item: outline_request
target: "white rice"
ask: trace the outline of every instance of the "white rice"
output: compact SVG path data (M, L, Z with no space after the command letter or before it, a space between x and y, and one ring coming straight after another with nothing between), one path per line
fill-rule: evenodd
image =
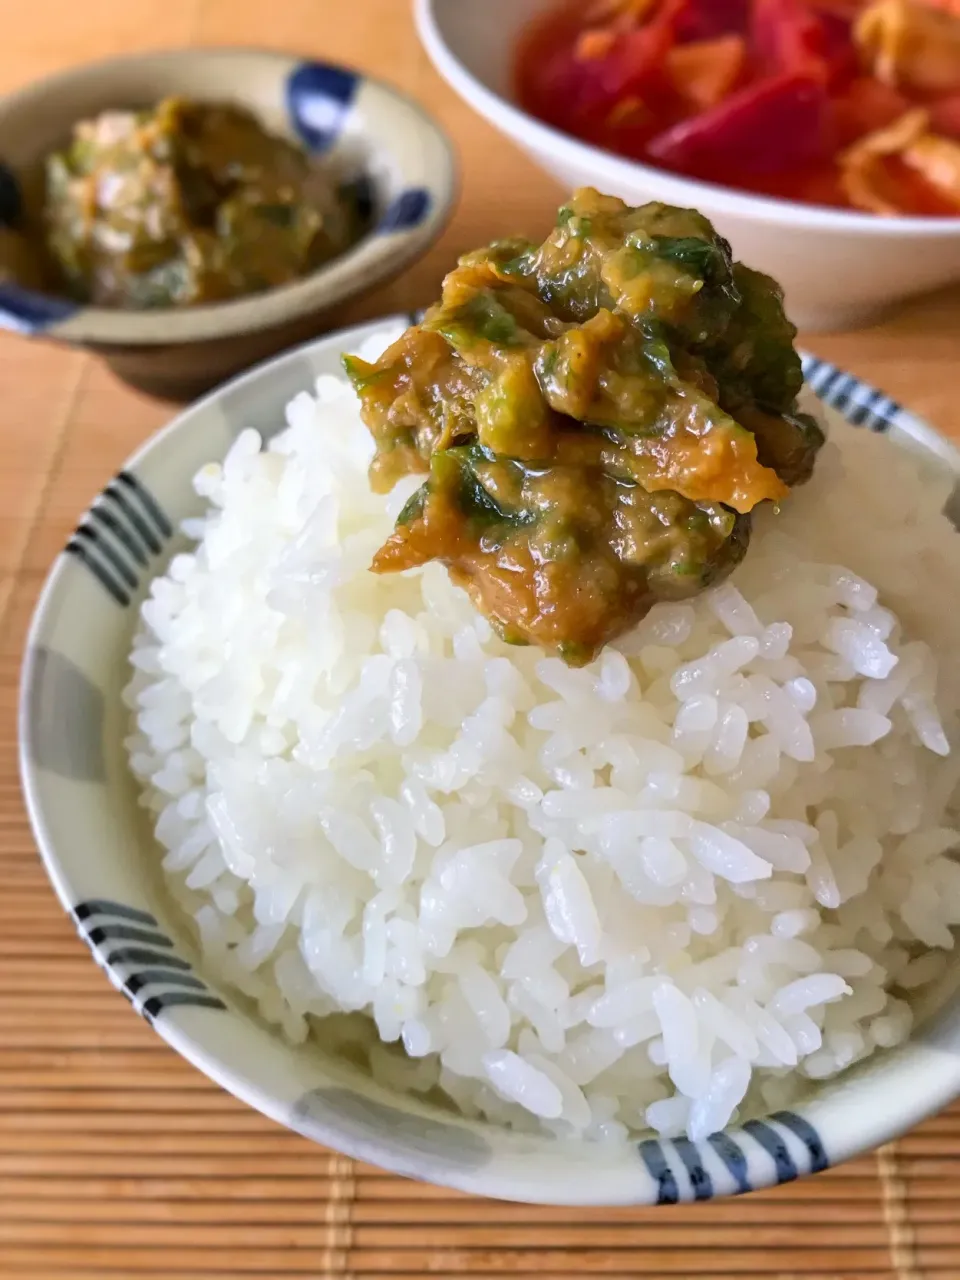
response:
M440 566L379 578L366 570L415 480L384 501L366 485L371 443L346 383L328 376L288 406L288 428L265 449L251 430L195 480L210 512L188 530L200 543L154 582L132 653L130 761L152 816L171 890L195 922L208 973L248 994L290 1040L334 1040L357 1023L325 1016L358 1012L380 1033L369 1058L378 1076L425 1093L439 1084L466 1113L508 1124L613 1140L644 1129L699 1139L756 1108L789 1105L809 1085L910 1034L913 995L942 974L960 915L955 752L960 689L938 676L933 651L953 653L960 570L938 492L891 445L858 431L823 450L815 479L774 514L759 517L748 558L730 581L690 603L663 605L584 670L500 641Z

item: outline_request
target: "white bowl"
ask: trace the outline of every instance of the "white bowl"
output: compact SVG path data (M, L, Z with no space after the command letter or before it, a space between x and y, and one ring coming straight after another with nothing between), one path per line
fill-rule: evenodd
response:
M479 4L456 0L414 0L420 38L439 72L462 98L568 188L589 185L638 205L651 199L701 210L731 243L737 256L778 280L785 290L788 313L800 329L836 330L856 327L898 300L960 279L960 218L892 218L812 206L748 194L681 177L610 153L552 128L519 108L513 99L511 79L514 50L522 27L556 0L485 0ZM538 228L509 229L536 235Z
M960 1095L960 1003L952 996L960 977L959 957L918 1009L918 1028L909 1043L876 1055L831 1082L815 1086L793 1110L755 1118L699 1143L655 1139L609 1144L522 1134L467 1119L420 1098L389 1092L323 1044L322 1025L310 1042L294 1048L257 1016L253 1005L206 973L190 925L166 894L159 867L161 854L142 816L124 748L128 713L121 700L137 613L151 580L184 545L175 527L204 508L190 481L203 462L222 457L240 430L253 426L266 436L282 424L285 404L322 374L339 372L341 350L354 350L387 320L334 334L259 367L193 406L147 443L94 501L50 573L31 628L23 668L20 730L22 779L36 840L60 900L106 974L165 1040L210 1078L278 1122L329 1146L403 1174L497 1198L576 1205L673 1203L753 1190L813 1173L893 1138ZM937 468L960 477L960 455L931 429L873 389L815 359L804 360L808 384L828 405L829 430L837 438L858 428L885 432L892 448L919 450Z

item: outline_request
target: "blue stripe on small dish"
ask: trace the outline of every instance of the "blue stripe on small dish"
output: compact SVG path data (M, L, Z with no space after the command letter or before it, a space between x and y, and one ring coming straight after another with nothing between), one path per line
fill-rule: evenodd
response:
M299 64L288 78L286 84L286 107L291 124L306 147L315 152L324 152L331 148L339 136L358 89L360 77L344 68L315 62Z
M424 187L408 188L393 199L377 225L377 231L383 233L408 230L420 224L428 214L432 199L430 194Z
M839 411L853 425L880 432L888 431L903 410L898 403L875 388L829 363L809 354L804 354L802 358L803 372L808 385L823 402Z
M84 901L73 907L72 915L78 932L112 980L140 1014L151 1024L166 1008L193 1007L222 1011L228 1007L192 971L192 966L175 954L173 941L160 930L158 921L151 913L103 898Z

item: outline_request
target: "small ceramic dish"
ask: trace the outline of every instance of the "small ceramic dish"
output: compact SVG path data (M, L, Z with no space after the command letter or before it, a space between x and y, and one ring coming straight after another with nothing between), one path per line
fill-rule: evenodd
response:
M682 177L614 154L556 130L521 109L513 99L511 79L516 44L523 27L557 0L487 0L478 6L456 0L414 0L420 38L438 71L464 100L568 189L587 184L636 204L654 200L702 211L731 243L737 256L773 276L784 288L788 312L798 326L809 331L853 328L875 317L894 302L960 279L960 218L883 217L753 195Z
M40 851L63 906L111 980L170 1045L230 1092L279 1122L323 1144L400 1173L496 1198L577 1205L671 1203L749 1191L813 1173L893 1138L960 1095L960 1004L953 996L960 974L957 960L918 1010L918 1030L908 1044L877 1055L828 1084L815 1086L794 1110L755 1118L700 1143L654 1139L610 1145L519 1134L462 1117L421 1099L388 1091L324 1046L322 1025L314 1039L295 1049L264 1024L243 1000L205 974L191 932L163 891L159 851L147 829L123 747L128 714L121 701L136 616L150 582L182 545L176 526L203 509L190 480L201 464L224 455L239 432L251 426L267 436L283 425L285 404L322 374L336 373L342 350L354 350L385 321L332 335L254 370L189 409L141 449L95 500L51 572L35 615L24 660L20 720L21 768L27 803ZM806 359L807 383L828 405L829 430L838 435L858 428L886 433L890 447L917 450L950 477L960 476L960 454L928 427L878 392L828 365Z
M0 100L0 226L15 224L21 206L18 179L30 177L47 154L66 143L73 125L106 109L149 106L172 94L203 101L233 101L250 109L269 131L296 140L353 189L368 215L366 234L351 248L306 277L291 284L229 302L188 308L133 311L81 306L0 281L0 327L92 349L103 356L119 376L152 393L187 399L284 347L316 334L338 305L397 274L428 248L443 228L455 198L455 166L450 146L438 126L412 100L389 86L343 67L254 50L208 49L136 55L71 69Z

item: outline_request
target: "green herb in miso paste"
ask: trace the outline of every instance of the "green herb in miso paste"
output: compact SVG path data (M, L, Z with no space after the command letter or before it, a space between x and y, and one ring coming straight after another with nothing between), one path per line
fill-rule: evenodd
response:
M346 364L378 448L370 479L384 489L406 472L423 472L426 478L373 562L376 572L396 571L439 558L510 643L537 643L576 665L589 661L602 645L638 621L656 601L687 598L728 574L748 550L751 510L762 501L782 502L790 485L808 478L823 438L815 422L796 410L802 374L776 283L734 262L728 245L699 212L655 204L632 209L619 200L583 188L564 205L543 244L507 239L465 255L444 282L442 299L374 365L349 358Z

